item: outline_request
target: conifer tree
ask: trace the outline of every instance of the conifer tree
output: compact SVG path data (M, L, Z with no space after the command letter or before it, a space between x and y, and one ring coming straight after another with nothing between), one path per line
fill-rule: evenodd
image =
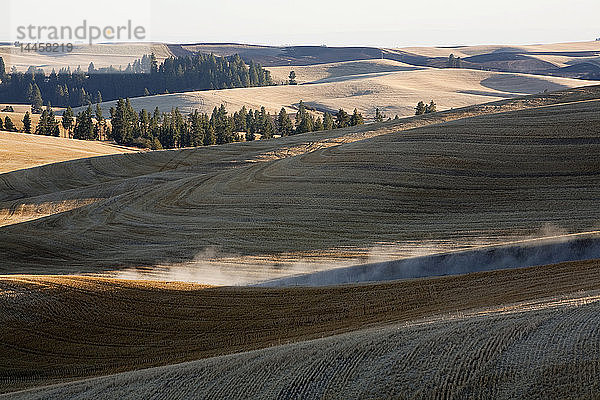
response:
M24 128L23 129L25 133L31 133L31 119L29 111L26 111L26 112L22 121L23 123Z
M380 112L379 108L376 108L376 111L374 121L377 122L383 122L383 119L386 117Z
M73 126L73 120L74 114L72 108L69 106L63 113L62 119L61 124L62 122L63 127L67 132L68 137L71 137L71 130Z
M92 117L93 114L91 105L89 106L84 111L80 112L77 116L75 127L73 131L73 138L77 139L86 140L97 140L98 138L96 135L97 131L94 129L94 125Z
M0 81L4 81L6 78L6 70L5 63L2 57L0 57Z
M432 113L437 111L436 105L434 101L432 99L430 103L431 104L426 105L425 108L424 113Z
M295 121L296 127L300 125L301 122L304 118L307 112L304 104L302 100L301 99L298 106L298 110L296 113Z
M334 122L333 118L331 114L327 112L325 112L323 118L323 129L326 130L330 130L334 129Z
M95 136L96 136L98 140L105 140L106 136L106 122L103 116L102 108L101 108L99 103L96 104L95 113L95 117L97 122L94 127L95 131ZM146 112L145 110L142 111Z
M296 75L295 71L291 70L289 74L289 85L297 85L296 76Z
M313 131L322 131L323 129L323 123L321 117L318 117L315 122L313 129Z
M33 83L32 88L31 96L29 99L31 105L32 113L35 114L39 114L42 112L43 104L42 96L39 88L37 84Z
M16 132L17 130L15 126L9 116L6 116L4 122L4 130L7 131L12 132Z
M339 128L343 128L349 126L350 122L350 117L344 110L340 108L337 113L336 116L336 127Z
M415 108L415 115L421 115L425 113L426 107L423 101L419 101L416 107Z
M283 136L289 136L293 130L293 126L291 120L284 107L282 107L277 117L277 131Z
M356 107L353 112L353 114L350 119L350 124L351 126L355 126L364 124L364 120L362 116L357 110Z

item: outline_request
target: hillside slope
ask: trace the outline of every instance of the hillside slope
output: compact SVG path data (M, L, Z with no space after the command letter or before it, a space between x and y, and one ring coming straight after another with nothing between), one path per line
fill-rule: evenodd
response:
M292 273L304 257L325 263L367 257L375 246L389 245L388 258L405 257L425 242L449 248L504 241L534 234L549 224L570 232L596 230L600 215L596 200L600 194L600 165L596 155L600 147L598 99L463 119L411 130L407 129L466 116L543 104L598 98L597 86L453 111L391 123L261 142L174 151L104 157L3 175L4 208L9 211L24 205L70 200L95 199L94 203L33 221L0 227L0 270L6 273L34 273L95 272L161 265L167 268L188 263L194 268L219 257L233 259L233 271L246 263L261 265L263 277L273 270L280 274ZM210 279L201 273L196 280Z
M22 169L31 168L41 165L77 159L111 154L130 153L137 150L97 141L86 141L54 137L0 131L0 174Z
M377 107L389 117L414 115L414 108L419 101L435 100L438 110L456 108L524 95L591 85L598 82L561 78L458 69L435 69L409 66L401 63L377 60L320 65L299 68L293 67L274 68L274 76L282 81L289 75L289 71L298 69L299 81L313 83L308 85L262 87L188 92L132 98L131 103L134 108L152 110L157 107L165 113L175 107L186 113L196 109L208 113L221 104L225 104L229 112L237 111L243 106L254 109L264 106L269 113L276 114L283 107L294 114L300 100L317 110L335 113L341 107L350 113L355 107L368 119L373 119ZM104 113L116 105L115 101L102 103Z
M586 297L588 292L600 290L600 270L598 260L537 267L388 283L318 288L209 288L191 284L119 280L64 276L2 276L0 280L0 315L3 325L0 336L0 391L4 391L86 377L175 363L322 337L392 323L410 323L425 319L438 319L441 338L454 326L443 324L447 316L493 308L496 312L533 309L571 297ZM356 342L371 343L381 350L395 348L388 361L396 365L406 357L401 342L417 343L419 332L405 336L401 327L391 327L403 337L399 342L390 338L389 347L379 345L380 336L361 332L320 342L280 347L260 353L247 353L225 359L208 360L206 365L217 363L231 372L210 368L225 379L240 379L246 371L240 365L260 355L259 369L274 372L271 377L251 374L244 378L243 387L216 380L214 390L236 389L261 390L253 384L270 385L280 381L287 390L305 384L286 381L295 373L299 379L309 379L303 366L343 380L344 374L329 364L331 351L340 349L342 357L349 349L362 349ZM533 322L525 343L520 342L523 336L506 325L507 336L496 336L507 340L499 349L487 332L498 334L497 325L488 323L489 316L471 321L472 333L462 332L456 338L473 337L464 353L475 363L450 362L461 349L457 342L448 347L445 340L423 340L425 355L431 346L452 358L439 360L450 373L436 378L441 380L467 372L482 379L488 373L501 374L505 372L501 365L485 369L486 356L491 361L512 351L534 355L523 350L522 345L543 349L550 341L534 335L539 324ZM589 342L590 326L597 327L596 317L586 313L580 316L589 324L578 325L582 320L570 320L571 312L566 310L560 320L571 334L558 335L566 342L570 336L575 344L597 351L598 347ZM174 366L173 373L184 373L174 380L202 378L190 387L203 390L201 385L213 381L215 375L205 376L198 370L186 371L186 367ZM548 369L549 375L562 379L576 367L593 367L595 363L577 364L582 359L573 354L562 368ZM363 359L362 368L383 369L388 363L375 352ZM133 381L139 383L154 376L154 371L141 371L133 375ZM414 369L424 373L433 360L420 354L421 363ZM187 385L172 384L171 396L181 390L184 397ZM339 360L344 370L351 374L350 360ZM388 389L386 382L376 382L372 388L380 390ZM88 390L108 390L101 381ZM289 361L303 368L288 372ZM315 345L312 355L302 350ZM547 350L563 351L562 344ZM309 368L313 361L322 367ZM155 383L149 382L147 388L153 389ZM282 364L279 355L289 360ZM528 302L520 306L511 305L519 302ZM41 397L50 395L42 390ZM539 368L551 368L550 363ZM99 395L84 394L88 398Z

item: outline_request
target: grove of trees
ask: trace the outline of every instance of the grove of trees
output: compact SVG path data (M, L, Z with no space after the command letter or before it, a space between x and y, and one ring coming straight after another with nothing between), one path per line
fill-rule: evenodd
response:
M41 113L44 105L65 106L77 107L121 98L196 90L203 90L272 85L271 73L252 61L247 65L239 55L228 57L200 54L189 57L174 57L166 59L159 64L153 54L145 55L124 70L118 70L112 67L97 69L91 62L86 72L79 68L74 71L64 68L47 74L41 69L32 66L25 73L19 72L13 67L10 73L5 72L4 62L0 56L0 103L31 103L33 113Z
M355 109L351 117L342 108L337 113L335 123L331 114L325 113L323 118L314 116L300 100L294 123L283 107L276 116L266 112L265 107L254 110L243 107L232 114L228 113L224 105L214 108L210 115L195 110L185 118L177 107L166 113L161 113L157 107L152 113L144 109L137 113L131 105L129 99L119 99L115 107L110 109L112 130L108 136L119 144L153 148L153 149L198 146L229 143L242 140L242 134L247 141L255 140L259 134L262 139L270 139L276 134L283 136L363 124L363 116ZM77 117L76 133L80 118L84 121L89 120L91 105L87 112ZM96 136L86 136L80 138L96 139ZM85 132L92 132L86 125Z
M415 115L421 115L429 113L437 112L437 107L434 101L432 99L429 104L425 104L423 101L419 101L416 107L415 108Z

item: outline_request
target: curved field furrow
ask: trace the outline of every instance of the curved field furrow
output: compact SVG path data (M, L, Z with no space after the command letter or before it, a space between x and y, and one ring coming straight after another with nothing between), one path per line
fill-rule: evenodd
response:
M472 314L448 316L452 318L358 331L338 336L233 355L146 370L137 371L14 394L10 398L109 398L133 398L140 397L156 399L177 398L245 398L318 399L373 398L462 399L490 398L507 399L518 397L541 399L548 398L548 387L560 398L593 398L600 388L596 376L590 373L600 368L599 345L583 352L579 338L544 342L544 336L570 338L572 333L591 334L599 322L600 308L597 295L590 304L565 303L559 306L517 309L510 313L490 311L485 318ZM363 350L363 355L358 362L346 356ZM334 379L349 369L350 379L342 381ZM417 357L407 359L403 356L412 353ZM454 344L449 343L450 338L457 338ZM513 365L505 365L508 358ZM537 352L542 345L544 353Z
M10 177L20 181L18 193L4 192L13 202L29 203L28 199L17 199L30 189L35 203L57 191L75 197L85 192L85 198L107 199L37 220L0 228L0 261L0 271L37 273L52 272L96 272L162 265L177 272L173 265L202 265L220 257L236 258L241 262L254 258L299 258L308 253L317 261L336 262L366 256L381 243L401 247L386 256L397 258L408 256L401 244L422 241L458 243L493 243L531 235L548 225L572 232L596 230L600 215L596 200L600 197L600 163L595 155L600 149L598 101L585 101L431 124L475 112L484 113L523 107L525 100L537 105L598 97L594 87L449 112L387 124L266 141L185 150L106 157L22 171ZM89 183L98 177L102 185L97 195ZM195 280L210 284L212 277L201 274ZM49 181L38 181L48 172L57 176ZM268 265L261 274L267 279L270 270L282 274ZM401 130L425 124L431 125L417 129ZM293 272L293 264L282 264Z
M520 310L535 311L549 305L556 308L565 302L560 297L553 303L538 299L600 288L600 270L597 259L540 267L484 272L465 275L364 285L311 288L278 288L208 287L190 284L116 280L90 277L5 276L0 279L0 320L4 326L0 333L0 380L3 390L44 383L161 365L305 340L398 321L411 321L436 315L494 306L498 312L511 313ZM376 345L369 345L370 350L339 353L334 360L298 365L298 381L290 381L286 387L287 395L302 397L329 391L330 385L341 386L354 381L350 377L366 357L380 353ZM495 337L465 347L460 335L449 337L445 342L450 350L461 346L475 356L478 363L456 357L456 353L448 353L447 363L464 368L454 372L433 374L431 378L454 385L469 385L475 378L464 370L476 374L487 369L489 359L493 359L517 338L528 338L527 330L507 336L500 329ZM423 339L405 352L405 362L421 362L437 342ZM514 308L501 305L528 300L528 305ZM397 368L397 359L381 360L390 368ZM581 340L596 332L597 328L590 326ZM214 390L230 387L215 382ZM473 325L473 336L478 336L479 325ZM314 381L307 377L312 371L316 374ZM478 313L480 319L488 318L485 313Z

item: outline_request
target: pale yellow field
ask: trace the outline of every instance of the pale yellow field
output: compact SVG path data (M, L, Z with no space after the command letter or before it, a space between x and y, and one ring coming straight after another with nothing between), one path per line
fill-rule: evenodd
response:
M590 41L588 42L571 42L547 44L519 45L488 45L468 46L446 47L407 47L396 49L408 52L413 54L431 57L448 57L452 52L455 56L466 57L500 51L508 51L513 50L531 52L567 52L590 51L600 51L600 41Z
M0 131L0 174L21 169L29 168L41 165L70 160L111 154L128 153L135 150L98 141L86 141L48 136Z
M159 61L172 55L167 46L160 43L127 43L125 44L95 44L91 46L87 45L76 45L71 53L52 53L22 52L20 48L16 48L12 46L0 46L0 55L5 61L7 73L13 65L20 71L26 71L29 66L35 66L43 69L49 73L53 68L57 71L63 67L69 67L73 70L80 66L82 70L86 71L91 61L96 68L113 66L117 68L121 67L124 69L128 63L132 63L146 54L154 53Z
M438 106L438 110L442 110L499 100L525 94L532 94L594 84L597 82L562 78L460 69L449 69L417 68L387 60L372 60L301 67L284 67L272 68L276 77L286 77L291 69L298 70L301 81L319 81L324 83L289 86L279 86L190 92L134 98L130 100L134 108L152 110L157 107L166 112L177 106L184 113L196 109L209 114L214 107L224 103L231 113L244 106L254 109L264 105L268 112L275 113L285 106L290 112L295 112L295 107L300 100L319 110L337 111L340 107L350 111L356 108L367 118L372 118L378 106L388 117L413 115L416 102L434 100ZM112 101L103 103L104 112L116 103ZM396 69L402 71L388 72Z

